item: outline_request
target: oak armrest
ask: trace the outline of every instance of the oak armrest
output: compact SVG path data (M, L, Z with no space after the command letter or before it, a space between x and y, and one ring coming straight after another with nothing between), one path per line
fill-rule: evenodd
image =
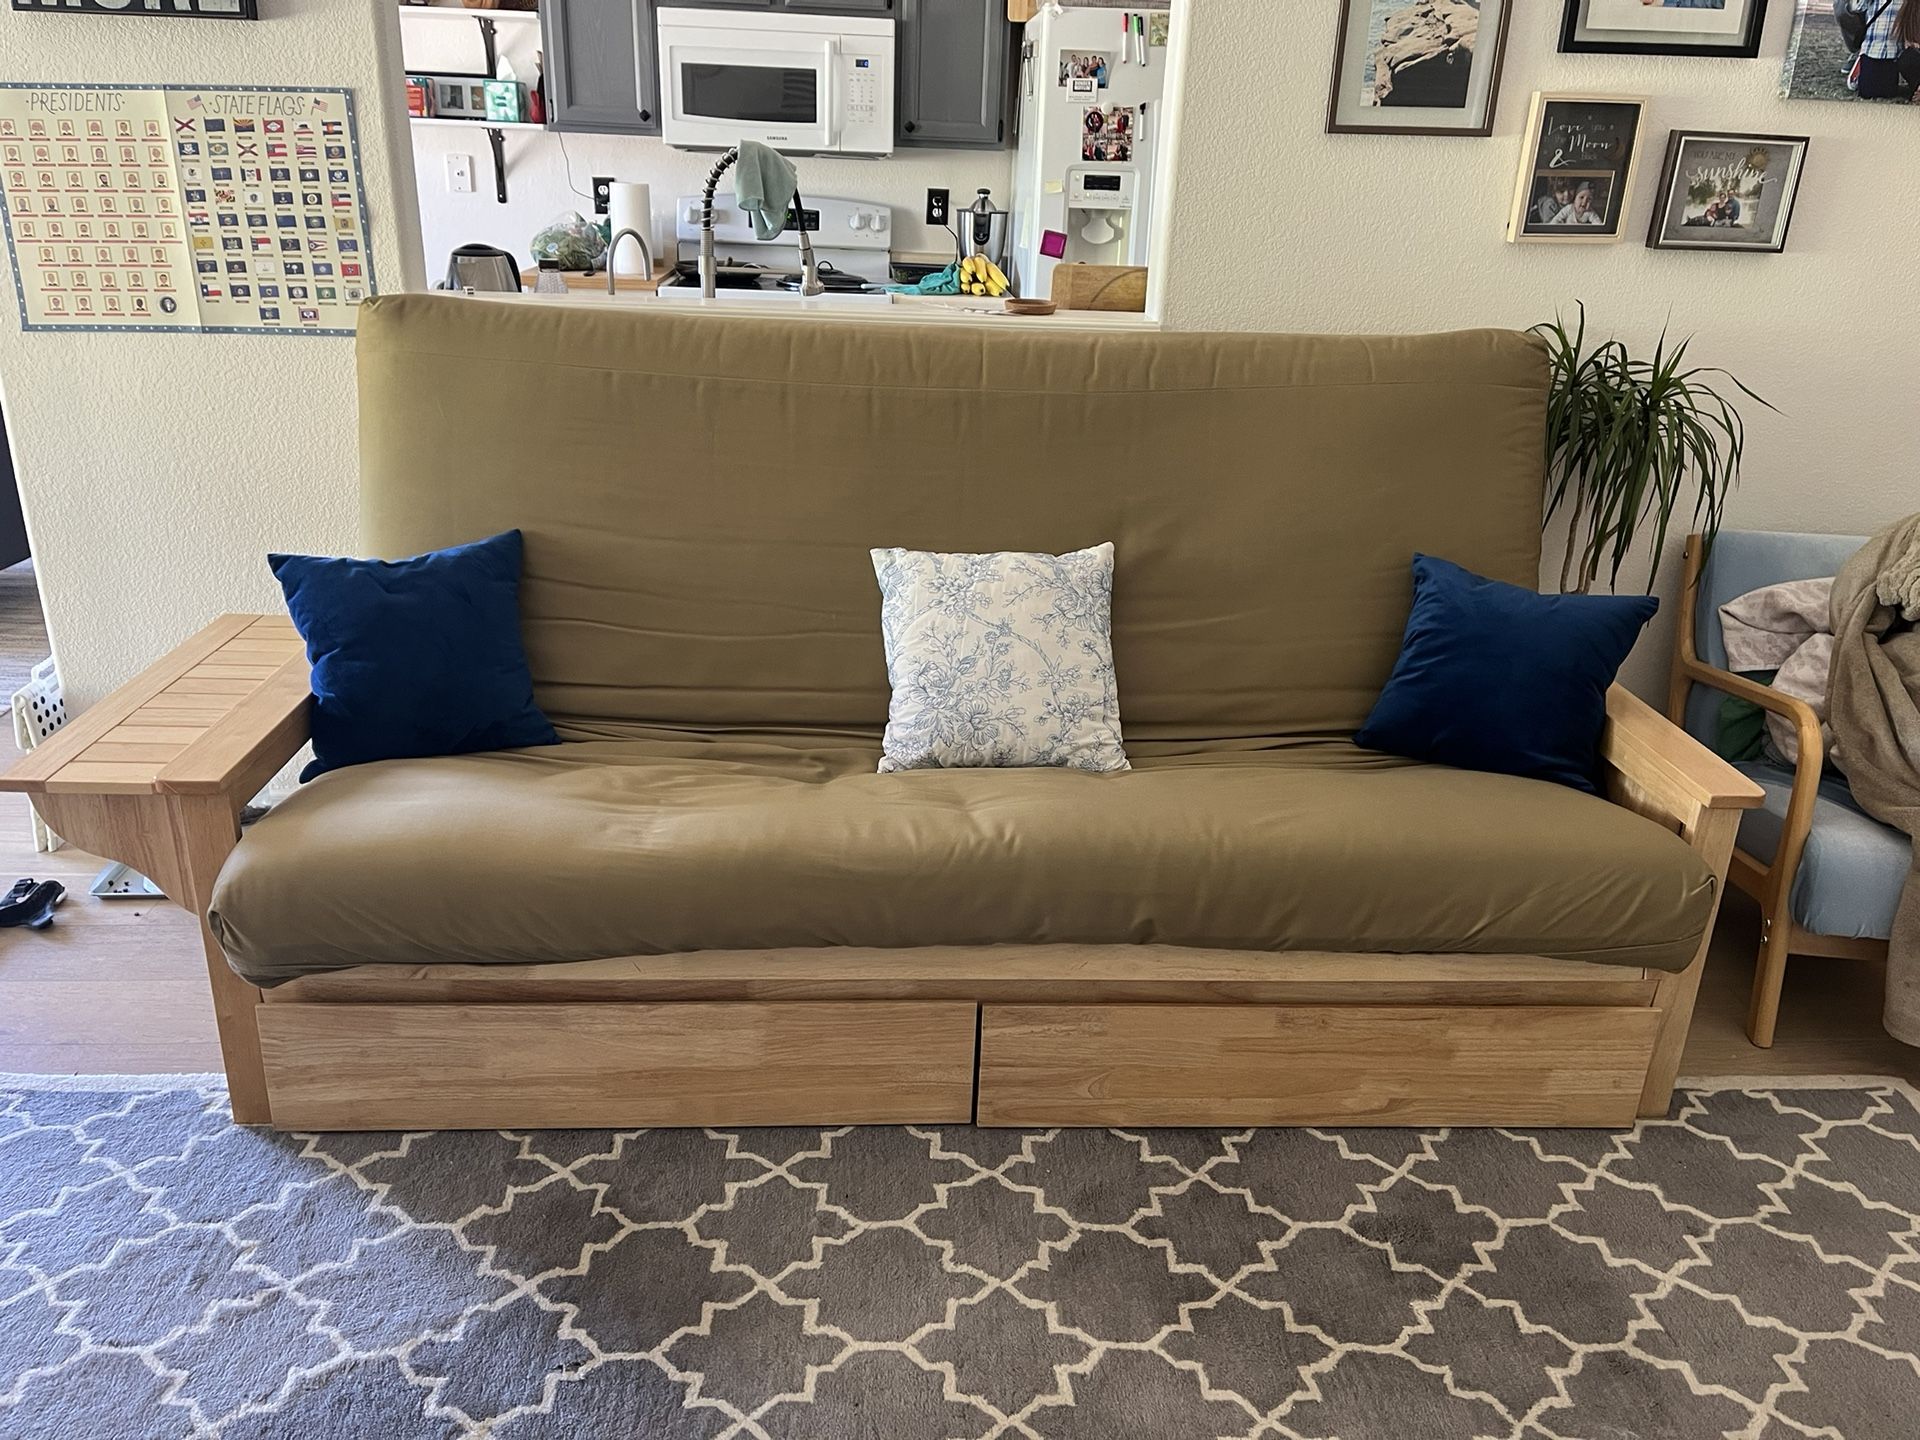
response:
M1791 720L1795 724L1801 761L1797 769L1810 769L1816 780L1824 765L1824 739L1819 717L1807 702L1737 674L1699 661L1682 658L1677 664L1677 671L1688 680L1750 702L1763 709Z
M1602 759L1615 780L1633 791L1635 809L1655 809L1660 817L1690 830L1699 811L1757 808L1765 800L1762 788L1626 689L1616 684L1610 688L1607 699L1608 721L1601 743Z
M0 778L0 790L37 795L90 794L229 794L242 802L258 792L299 749L308 736L309 670L303 645L285 617L226 614L40 743Z
M1735 673L1709 665L1686 653L1676 657L1675 678L1708 686L1791 720L1797 733L1798 753L1781 835L1771 860L1759 868L1767 873L1783 898L1789 892L1810 833L1825 763L1824 740L1820 719L1808 703ZM1685 690L1676 688L1676 704L1682 703Z

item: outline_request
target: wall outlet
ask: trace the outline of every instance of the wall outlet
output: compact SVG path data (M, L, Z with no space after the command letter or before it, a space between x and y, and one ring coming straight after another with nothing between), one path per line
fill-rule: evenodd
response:
M474 190L473 157L466 154L449 154L445 158L447 190L451 193L470 193Z
M929 188L927 192L926 223L935 226L944 226L950 224L950 193L947 189Z
M611 187L615 178L607 176L594 176L592 180L592 191L594 214L603 216L609 212Z

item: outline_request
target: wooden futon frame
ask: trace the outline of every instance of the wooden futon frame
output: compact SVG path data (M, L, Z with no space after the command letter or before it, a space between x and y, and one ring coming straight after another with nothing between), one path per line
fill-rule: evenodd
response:
M308 664L284 617L225 615L41 744L0 780L0 789L27 793L49 826L71 843L139 870L200 919L234 1119L293 1130L968 1122L990 1125L1387 1125L1620 1126L1669 1106L1707 947L1679 974L1519 955L1250 953L1018 946L963 950L706 952L542 966L370 966L297 980L263 993L232 971L205 919L213 882L239 838L239 813L307 738ZM1740 810L1760 802L1760 790L1628 692L1614 687L1604 745L1611 798L1680 834L1724 882Z

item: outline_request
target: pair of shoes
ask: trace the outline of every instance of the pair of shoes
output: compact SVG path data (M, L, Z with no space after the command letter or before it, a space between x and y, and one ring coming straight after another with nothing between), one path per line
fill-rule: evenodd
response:
M57 881L38 882L28 878L18 881L0 902L0 928L17 927L43 928L53 921L55 908L65 896L65 887Z

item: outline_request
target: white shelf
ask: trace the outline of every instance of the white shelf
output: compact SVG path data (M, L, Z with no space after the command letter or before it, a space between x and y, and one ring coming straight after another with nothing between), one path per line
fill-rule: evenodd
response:
M511 122L453 117L423 117L409 115L409 122L415 125L446 126L491 129L506 131L531 131L542 132L547 129L546 125L529 122Z
M402 17L422 17L440 20L456 19L468 23L483 19L513 23L539 21L538 11L520 10L472 9L463 7L432 5L399 5L398 9Z

